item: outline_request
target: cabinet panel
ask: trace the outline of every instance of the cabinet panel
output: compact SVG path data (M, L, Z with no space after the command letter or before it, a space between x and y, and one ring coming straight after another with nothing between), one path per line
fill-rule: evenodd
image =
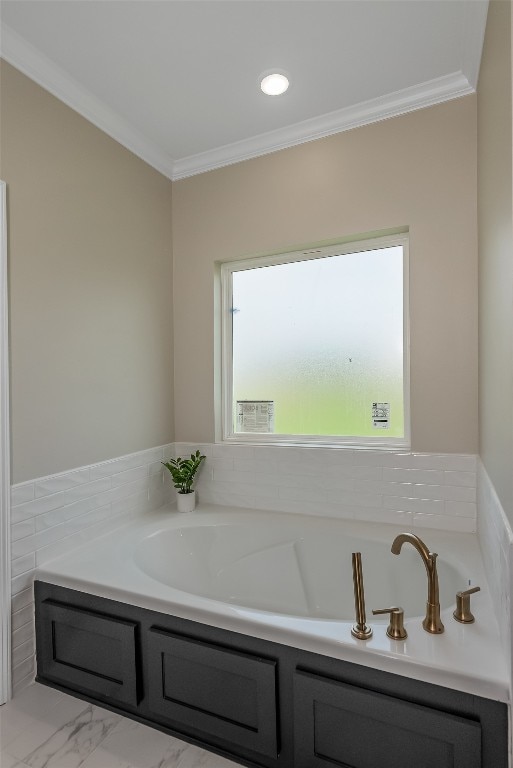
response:
M160 629L152 626L149 635L149 672L148 697L150 709L161 719L186 733L200 732L213 743L220 740L271 757L277 757L276 668L275 661L249 655Z
M323 656L192 621L37 581L35 587L38 681L65 690L94 703L108 705L111 709L255 768L419 768L508 768L508 709L505 704Z
M38 675L73 688L120 703L137 704L137 686L135 641L136 623L73 607L48 599L39 604L37 620L38 644Z
M296 727L295 768L326 768L331 765L346 768L423 768L481 768L481 729L479 723L379 693L321 677L307 672L296 671L294 682L294 715Z

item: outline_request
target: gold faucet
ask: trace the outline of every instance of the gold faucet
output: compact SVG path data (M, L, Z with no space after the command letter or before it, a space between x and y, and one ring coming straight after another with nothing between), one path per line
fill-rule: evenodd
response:
M406 542L410 542L419 553L423 561L426 568L428 579L428 594L426 608L426 615L422 623L423 628L429 633L439 634L444 632L444 626L440 617L439 589L437 569L437 553L431 553L426 545L419 537L414 534L408 533L401 533L394 540L391 548L392 554L399 555L403 544Z

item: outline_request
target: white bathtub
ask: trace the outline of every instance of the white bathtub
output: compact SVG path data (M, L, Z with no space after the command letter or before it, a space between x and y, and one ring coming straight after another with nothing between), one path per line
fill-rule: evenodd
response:
M392 541L402 529L390 525L362 524L325 518L235 509L228 511L207 504L188 515L179 515L171 506L132 521L129 525L39 568L37 579L251 635L503 701L509 701L507 671L475 535L428 530L417 532L438 558L440 596L445 633L439 636L427 634L421 627L427 593L427 577L423 561L411 545L405 543L398 557L389 552ZM361 551L368 619L375 632L369 641L357 641L349 632L355 620L351 560L352 551ZM374 618L370 609L401 605L405 611L406 641L392 641L386 635L386 620ZM456 591L467 588L469 582L482 588L471 604L477 623L465 627L452 618Z
M370 609L400 605L409 617L420 615L426 601L427 576L419 555L411 546L405 545L399 558L390 553L391 539L358 535L335 521L302 518L296 519L291 515L253 516L246 514L242 520L217 522L203 518L200 524L193 524L193 518L179 520L177 527L166 526L144 537L134 548L135 565L144 573L162 584L187 593L224 603L276 614L321 619L354 621L355 611L351 552L362 552L365 585ZM453 604L456 591L465 587L471 575L462 563L450 564L440 556L438 563L441 605L447 609Z

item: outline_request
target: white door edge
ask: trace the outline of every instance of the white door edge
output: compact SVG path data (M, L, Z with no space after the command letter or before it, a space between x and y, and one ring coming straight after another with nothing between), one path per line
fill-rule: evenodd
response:
M0 180L0 631L0 705L11 698L11 579L10 575L11 565L10 536L10 448L9 403L8 328L7 246L6 183Z

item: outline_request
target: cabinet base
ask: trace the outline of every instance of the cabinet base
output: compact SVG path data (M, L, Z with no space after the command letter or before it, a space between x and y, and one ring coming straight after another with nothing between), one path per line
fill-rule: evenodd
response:
M252 768L324 768L349 765L361 768L508 768L508 710L505 704L331 658L45 583L36 581L37 681L79 697Z

